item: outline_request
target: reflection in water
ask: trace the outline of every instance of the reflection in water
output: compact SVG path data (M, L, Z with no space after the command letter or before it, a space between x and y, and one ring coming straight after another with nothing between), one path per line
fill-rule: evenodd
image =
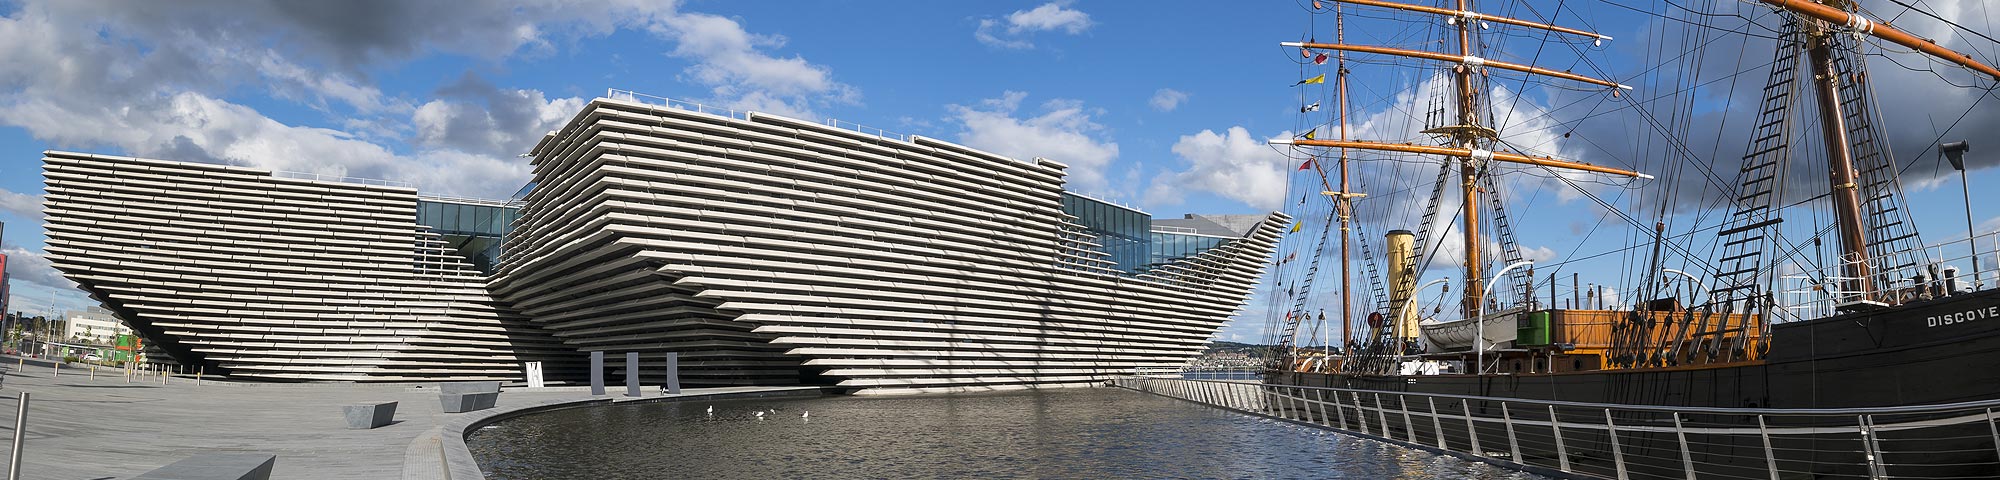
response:
M475 432L466 441L491 479L617 478L935 478L1405 478L1436 479L1540 477L1360 439L1327 431L1115 388L1089 388L978 394L760 399L641 404L570 409L510 419Z

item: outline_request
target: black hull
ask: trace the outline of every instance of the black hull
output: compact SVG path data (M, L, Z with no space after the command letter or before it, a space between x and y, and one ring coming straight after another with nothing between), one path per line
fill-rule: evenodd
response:
M1591 403L1683 407L1806 409L1842 409L1946 404L2000 398L2000 289L1904 305L1897 308L1775 325L1764 364L1714 368L1672 368L1539 374L1387 376L1277 372L1266 378L1269 384ZM1893 439L1896 446L1922 446L1933 461L1958 465L1896 474L1972 478L2000 478L1994 441L2000 434L1987 425L1969 424L1925 433L1926 438ZM1813 452L1812 457L1779 460L1779 470L1814 478L1868 477L1865 455L1841 434L1822 438L1781 439L1778 452ZM1697 454L1699 474L1769 478L1763 444L1712 445L1710 452ZM1577 472L1603 476L1614 474L1608 462L1593 461L1611 456L1603 441L1578 440ZM1680 457L1632 456L1628 450L1629 469L1678 479L1683 469ZM1636 447L1670 445L1678 440L1667 434L1641 434L1623 439ZM1544 464L1555 446L1523 440L1527 463ZM1470 402L1471 414L1497 418L1498 402ZM1391 431L1409 428L1390 421ZM1505 435L1483 429L1479 435Z
M2000 398L2000 290L1990 290L1875 311L1773 325L1769 353L1764 364L1714 368L1670 368L1538 374L1398 376L1365 376L1341 374L1273 373L1266 381L1277 384L1617 404L1746 408L1857 408L1940 404ZM1963 319L1947 323L1940 318Z

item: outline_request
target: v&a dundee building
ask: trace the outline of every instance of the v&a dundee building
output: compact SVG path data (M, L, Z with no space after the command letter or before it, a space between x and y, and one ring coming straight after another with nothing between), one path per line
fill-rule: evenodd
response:
M662 373L665 352L679 352L682 382L693 385L827 384L873 391L952 391L1088 383L1137 368L1175 366L1200 353L1210 335L1243 306L1289 219L1282 214L1154 220L1144 212L1064 191L1066 165L1046 159L1016 160L929 138L866 134L773 115L703 113L624 98L599 98L533 147L533 183L514 199L490 202L425 196L408 186L309 178L241 167L62 152L45 152L47 251L53 265L174 361L236 378L281 381L409 381L481 379L521 381L525 362L543 362L552 381L580 380L587 351L642 352L642 373Z

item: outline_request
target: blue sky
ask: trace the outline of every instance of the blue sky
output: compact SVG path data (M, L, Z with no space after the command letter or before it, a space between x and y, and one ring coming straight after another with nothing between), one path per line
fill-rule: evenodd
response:
M1072 166L1071 188L1171 217L1186 213L1258 213L1283 208L1286 184L1299 179L1293 158L1262 143L1327 121L1326 111L1302 117L1300 96L1325 93L1288 85L1331 67L1304 65L1277 41L1331 40L1331 16L1309 16L1299 2L926 2L597 2L546 0L519 2L225 2L127 3L28 0L0 2L0 129L0 220L8 224L3 248L14 257L15 310L74 309L89 303L41 260L39 152L54 148L409 181L432 193L502 197L528 179L521 152L587 100L615 88L727 107L846 122L952 140L1012 156L1052 158ZM1531 56L1558 67L1585 70L1579 58L1590 58L1603 75L1659 92L1646 67L1659 62L1661 19L1604 2L1482 2L1491 13L1547 19L1620 37L1604 47ZM1529 198L1516 223L1524 245L1546 259L1619 247L1626 235L1581 240L1577 233L1601 213L1594 204L1550 180L1525 177L1509 193ZM1401 116L1395 100L1428 74L1415 62L1355 65L1357 120ZM1901 155L1913 155L1973 97L1886 91L1885 115L1919 118L1920 132L1894 138ZM1588 111L1554 108L1584 94L1521 83L1522 111L1543 112L1552 131L1643 131L1631 116L1582 118ZM1913 195L1938 235L1964 235L1956 180L1928 181L1936 169L1923 169ZM1646 142L1610 140L1607 147L1552 137L1530 145L1540 151L1633 168L1649 167ZM1436 20L1372 10L1350 19L1352 42L1412 43L1409 22ZM1863 2L1944 42L1983 53L1997 50L1990 42L1971 40L1886 2ZM1933 11L1986 32L1992 16L1973 0L1928 1ZM1267 300L1259 297L1222 338L1261 342ZM1969 133L2000 126L2000 115L1979 112L1956 130ZM1930 75L1890 71L1888 77L1938 87ZM1976 219L2000 228L2000 211L1988 210ZM1710 54L1740 65L1736 52L1713 47ZM1730 111L1712 98L1695 102L1702 110ZM1413 140L1379 124L1368 133ZM1976 191L1975 203L1992 204L2000 195ZM1741 153L1722 135L1722 158ZM1973 181L2000 180L1984 167ZM1611 198L1627 185L1597 187ZM1533 45L1517 35L1502 46ZM1714 9L1745 8L1723 0Z

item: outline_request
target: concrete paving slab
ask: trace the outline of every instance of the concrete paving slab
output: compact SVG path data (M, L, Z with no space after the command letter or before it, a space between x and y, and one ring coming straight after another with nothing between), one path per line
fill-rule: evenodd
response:
M0 388L0 443L12 438L19 392L31 393L22 470L25 479L127 479L195 455L213 453L264 453L278 456L271 478L302 479L343 479L444 478L445 453L440 447L453 443L463 449L462 432L456 442L440 437L445 424L469 425L473 414L485 419L531 407L544 408L582 402L611 402L610 396L593 397L577 388L507 388L493 409L453 414L441 412L436 384L288 384L238 383L205 379L198 386L191 377L170 377L163 386L159 376L134 378L128 383L122 371L100 367L92 379L87 368L63 367L58 378L52 368L20 363L10 357L0 357L7 370ZM368 430L349 429L343 410L344 405L387 401L400 402L391 424ZM682 395L767 391L764 387L688 389ZM466 480L462 464L453 479ZM7 457L0 453L0 470L7 467ZM795 390L799 387L772 387L768 390Z

